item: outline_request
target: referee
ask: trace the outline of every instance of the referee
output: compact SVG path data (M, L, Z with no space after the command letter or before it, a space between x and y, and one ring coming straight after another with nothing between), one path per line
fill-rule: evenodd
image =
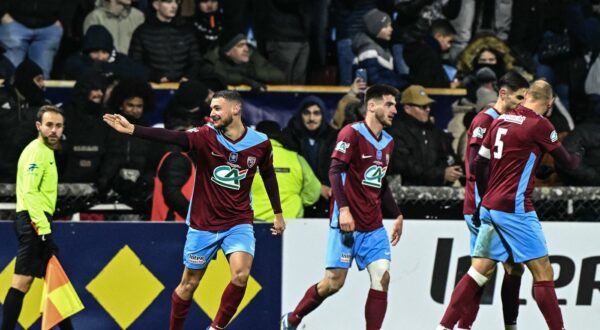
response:
M64 128L64 116L62 110L54 106L42 106L37 115L36 127L39 133L38 138L29 143L21 153L18 163L16 186L16 193L17 199L15 229L19 243L14 274L11 285L4 302L2 330L11 330L15 328L22 307L24 296L28 292L35 276L39 278L44 276L47 263L51 256L57 254L58 250L52 239L51 230L52 215L55 209L57 196L58 176L54 155L54 151L59 144ZM66 319L59 324L61 329L73 329L70 319Z

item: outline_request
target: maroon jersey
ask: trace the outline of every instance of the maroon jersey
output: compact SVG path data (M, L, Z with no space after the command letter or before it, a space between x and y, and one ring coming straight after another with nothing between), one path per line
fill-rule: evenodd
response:
M550 152L561 146L557 134L553 126L546 118L523 106L518 106L515 110L502 115L492 123L480 150L479 155L490 159L490 172L488 186L482 205L490 209L513 213L522 213L534 211L531 195L534 187L534 178L537 167L541 159L542 152Z
M271 143L265 135L247 127L243 136L236 141L232 141L223 135L220 130L215 129L210 123L202 127L190 130L187 134L191 150L195 156L195 160L197 169L193 194L186 222L194 229L212 231L227 229L239 224L251 224L253 219L253 211L251 207L251 185L258 166L263 171L272 166L272 150Z
M475 145L482 146L485 135L493 120L500 116L499 112L493 108L490 108L486 110L479 112L474 118L467 132L467 145L464 158L466 174L466 184L464 192L464 197L463 214L471 214L475 213L477 206L481 202L481 197L477 190L474 173L470 173L470 165L469 158L470 146Z
M343 190L348 202L350 211L355 221L355 231L366 232L382 227L381 190L383 181L390 162L394 144L392 137L383 130L378 140L363 121L345 126L339 133L332 157L348 164L348 172L341 174L344 185ZM335 201L331 215L331 227L339 227L339 209Z

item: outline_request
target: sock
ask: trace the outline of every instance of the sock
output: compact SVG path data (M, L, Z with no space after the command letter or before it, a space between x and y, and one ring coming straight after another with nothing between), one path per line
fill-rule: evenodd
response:
M170 325L169 330L179 330L183 329L183 326L189 310L192 300L192 299L188 300L184 300L177 294L175 290L174 290L171 297L172 307L171 305Z
M370 289L366 303L365 308L366 330L380 330L383 323L387 307L387 292L379 291L372 289Z
M458 329L471 329L472 326L477 316L479 309L481 298L483 294L484 287L480 287L473 298L469 303L465 304L465 309L457 325Z
M510 275L505 273L503 280L501 291L501 295L503 311L504 321L505 326L512 326L517 324L517 320L519 309L519 294L521 282L521 276Z
M16 327L17 321L21 311L24 297L25 293L16 289L11 287L8 291L4 302L3 311L2 330L12 330Z
M313 285L306 292L304 296L299 303L295 309L288 317L288 321L291 325L296 326L298 325L303 317L307 315L319 306L325 299L318 294L317 284Z
M58 327L62 330L74 330L72 323L70 318L67 318L65 319L59 323L58 322Z
M517 330L517 326L515 325L505 325L505 330Z
M216 316L211 326L218 329L224 329L227 325L233 316L236 312L238 307L242 300L246 290L246 286L242 287L236 285L230 282L224 291L222 295L220 306Z
M452 329L454 326L464 313L466 305L472 301L477 292L481 287L475 279L471 275L471 270L475 271L472 267L467 274L463 276L453 291L450 302L440 323L444 327ZM479 276L484 276L478 273L477 273Z
M559 307L557 298L554 287L554 281L540 281L533 284L534 296L539 308L543 315L550 330L563 330L564 326L561 311Z

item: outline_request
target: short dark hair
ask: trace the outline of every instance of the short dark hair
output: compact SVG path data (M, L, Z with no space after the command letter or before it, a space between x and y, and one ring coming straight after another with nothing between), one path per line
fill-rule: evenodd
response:
M456 35L456 31L449 21L445 19L440 19L433 21L430 28L431 33L432 37L434 34L439 33L444 36L452 36Z
M62 109L56 106L52 105L45 105L40 107L37 113L37 120L38 122L42 122L42 118L45 113L50 112L56 113L61 115L64 121L65 117L64 113Z
M392 95L396 98L399 97L400 93L399 92L396 88L389 85L381 84L377 84L370 87L366 90L365 97L365 103L372 99L382 99L384 95Z
M240 106L243 102L243 100L241 96L237 91L233 90L222 90L217 92L213 95L213 99L218 98L223 98L228 101L232 102L236 102L240 104Z
M504 87L508 89L512 92L514 92L520 89L526 88L526 89L530 87L529 82L521 75L515 71L510 71L503 75L498 81L498 89Z

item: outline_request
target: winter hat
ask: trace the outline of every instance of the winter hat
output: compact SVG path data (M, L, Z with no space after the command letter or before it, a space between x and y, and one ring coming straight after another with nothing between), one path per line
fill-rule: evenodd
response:
M224 35L220 38L219 39L220 53L225 54L230 50L239 42L243 40L246 40L246 36L242 33L238 33L233 36L229 36Z
M386 26L386 25L391 23L391 19L389 15L377 9L372 9L363 16L363 21L366 27L366 30L368 34L374 37L378 34L380 30Z
M26 58L16 68L12 83L15 89L19 91L31 105L37 106L45 103L44 91L36 85L33 80L36 76L44 74L39 65L27 58Z
M113 38L109 31L105 27L101 25L93 25L88 28L85 34L82 47L82 51L85 53L98 50L103 50L110 53L114 49L113 42Z
M482 84L490 82L496 82L497 78L496 74L491 68L487 67L481 67L481 68L477 70L475 75L478 82L478 83Z
M490 103L495 102L497 101L498 95L496 91L482 86L476 92L476 99L477 97L476 106L476 111L480 111L487 107Z

